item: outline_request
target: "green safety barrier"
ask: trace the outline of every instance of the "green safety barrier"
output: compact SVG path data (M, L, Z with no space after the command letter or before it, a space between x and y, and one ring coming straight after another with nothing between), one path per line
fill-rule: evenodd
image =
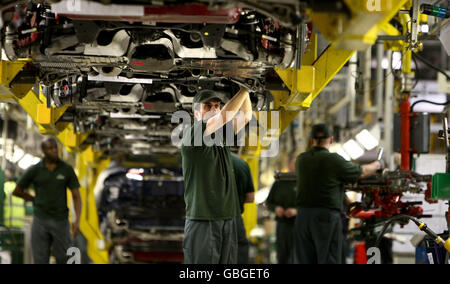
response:
M450 200L450 173L436 173L432 178L432 187L431 198L437 200Z

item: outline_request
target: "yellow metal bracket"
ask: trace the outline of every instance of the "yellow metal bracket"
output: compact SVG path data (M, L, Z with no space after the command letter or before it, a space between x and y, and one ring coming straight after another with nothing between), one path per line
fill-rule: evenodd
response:
M90 133L78 133L80 132L75 133L74 130L73 125L72 123L68 123L66 127L61 131L57 134L57 137L70 153L79 152L83 150L79 148L85 140L86 140Z
M276 71L285 84L290 89L291 93L284 91L271 91L274 98L274 109L280 110L280 119L281 125L280 130L280 135L298 114L299 112L308 108L321 91L341 69L354 53L354 50L338 50L331 44L315 61L312 66L302 66L300 70L286 69L277 68Z
M38 95L31 89L22 99L17 99L18 102L28 114L39 128L40 132L45 135L55 135L67 149L70 152L77 152L79 147L89 135L89 133L74 133L73 123L62 122L64 123L57 123L57 122L67 109L69 107L67 106L59 108L52 107L48 109L46 103L41 101Z
M285 108L289 108L291 106L303 106L303 103L308 96L314 91L316 82L315 80L316 70L314 66L303 66L299 71L294 68L286 69L279 68L275 68L275 70L288 88L291 90L291 95L284 100L280 101L280 106Z
M337 49L358 50L365 50L375 43L381 25L389 21L401 8L408 0L384 0L372 1L350 0L344 0L347 6L350 10L350 16L344 13L322 13L310 12L309 15L315 25L328 41L334 43Z
M61 130L61 126L66 128L67 124L61 125L57 125L60 127L58 128L53 124L55 120L55 112L57 117L63 114L61 111L60 115L57 110L48 109L44 103L40 100L38 95L32 90L28 90L30 91L22 98L15 98L15 101L20 104L25 111L31 118L38 127L42 134L57 134Z
M61 117L64 113L67 110L68 106L64 106L59 108L53 107L48 108L46 104L40 103L42 104L37 105L36 123L44 129L43 134L54 134L58 133L61 129L57 127L56 123Z
M12 62L8 61L0 61L0 101L10 103L17 103L17 99L21 99L25 97L29 91L34 85L36 82L29 84L12 84L14 80L19 74L23 69L23 67L30 61L27 59Z

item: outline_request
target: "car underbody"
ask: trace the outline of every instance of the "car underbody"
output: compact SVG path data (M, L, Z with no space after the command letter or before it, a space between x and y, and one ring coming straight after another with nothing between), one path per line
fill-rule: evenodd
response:
M268 15L266 1L240 1L245 3L226 1L163 1L157 5L152 5L151 1L16 1L15 5L6 5L2 12L2 31L1 36L4 55L10 62L27 57L30 61L26 68L29 76L38 76L48 107L70 107L60 120L73 123L75 131L91 134L85 143L95 144L97 150L106 151L110 155L132 152L138 155L144 151L155 153L161 151L172 153L178 150L170 145L170 133L175 126L170 123L171 114L178 110L191 111L192 98L199 90L210 89L222 94L225 100L231 98L239 89L239 84L245 84L252 90L251 99L255 110L269 110L272 97L267 88L287 89L274 70L275 67L286 68L293 66L295 59L296 25L301 17L300 1L282 1L272 9L273 16Z

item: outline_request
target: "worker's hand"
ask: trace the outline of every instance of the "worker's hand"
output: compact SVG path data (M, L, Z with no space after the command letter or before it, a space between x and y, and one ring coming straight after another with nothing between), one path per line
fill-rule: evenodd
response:
M379 160L377 160L380 166L380 167L377 171L378 174L382 174L385 169L386 164L385 163L383 159Z
M295 208L289 208L287 209L286 209L284 213L285 217L290 218L295 217L297 214L297 209Z
M275 213L277 217L282 217L284 216L284 212L285 212L284 208L280 206L276 206L275 209Z
M80 228L79 221L77 221L73 223L72 226L72 236L75 237L77 236L80 231L79 226Z

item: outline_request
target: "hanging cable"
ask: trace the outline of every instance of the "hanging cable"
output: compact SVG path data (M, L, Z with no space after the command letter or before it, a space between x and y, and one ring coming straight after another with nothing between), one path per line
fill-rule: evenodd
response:
M413 52L412 54L413 56L414 57L418 59L426 65L431 68L438 72L443 74L447 79L448 80L450 80L450 75L448 75L446 71L441 68L436 66L425 58L418 54Z
M425 100L417 100L419 101L415 101L411 106L411 112L413 112L414 106L415 106L420 103L426 103L430 104L437 105L447 106L450 102L446 102L442 103L436 102Z
M424 64L438 72L442 73L449 80L450 80L450 76L442 69L434 65L429 61L420 55L416 53L413 52L412 55L413 55L413 59L415 63L416 67L416 81L414 85L414 87L416 86L419 80L419 75L417 74L419 71L417 62L416 58L417 59L424 63ZM442 103L425 100L418 100L411 105L411 112L413 112L414 106L420 103L426 103L430 104L437 105L447 106L450 102L446 102Z

